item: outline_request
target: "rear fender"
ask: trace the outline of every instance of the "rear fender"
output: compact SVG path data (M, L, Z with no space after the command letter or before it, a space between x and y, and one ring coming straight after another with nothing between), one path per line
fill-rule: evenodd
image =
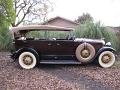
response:
M37 60L39 59L39 55L35 49L31 48L22 48L14 52L11 56L11 58L15 60L18 59L19 55L23 52L30 52L34 54L36 56Z

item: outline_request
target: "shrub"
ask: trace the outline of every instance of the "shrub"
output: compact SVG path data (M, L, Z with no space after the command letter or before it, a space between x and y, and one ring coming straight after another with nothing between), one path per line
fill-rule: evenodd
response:
M114 31L115 30L110 29L112 28L106 27L102 25L101 24L100 22L96 23L90 22L86 22L85 24L81 24L76 28L75 29L75 33L76 37L83 38L99 39L100 39L104 38L106 42L111 42L112 43L112 47L118 50L119 48L118 40L116 35Z
M60 31L56 32L58 31L53 32L55 31L45 31L47 32L43 31L38 32L40 31L32 31L28 33L27 36L28 37L34 37L42 39L48 38L52 38L61 39L59 38L64 39L69 33L68 32Z
M12 36L8 28L2 28L2 30L0 30L0 50L3 50L1 51L5 50L4 51L9 50L13 49L12 42Z

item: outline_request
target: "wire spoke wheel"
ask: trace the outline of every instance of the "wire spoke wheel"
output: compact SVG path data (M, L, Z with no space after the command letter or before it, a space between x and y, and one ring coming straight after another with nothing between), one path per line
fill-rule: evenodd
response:
M106 68L110 67L114 64L115 60L115 55L110 51L105 51L101 53L98 59L99 65L104 68Z
M33 62L33 58L29 55L25 55L23 58L23 63L27 65L31 65Z
M76 52L76 56L77 58L80 62L85 63L92 62L92 59L95 55L95 49L91 44L87 43L82 43L84 44L81 44L77 47Z
M20 54L19 59L19 64L22 68L27 69L31 69L35 67L37 62L36 58L34 54L30 52L24 52Z
M86 58L90 56L90 51L88 49L84 49L82 50L80 55L84 58Z

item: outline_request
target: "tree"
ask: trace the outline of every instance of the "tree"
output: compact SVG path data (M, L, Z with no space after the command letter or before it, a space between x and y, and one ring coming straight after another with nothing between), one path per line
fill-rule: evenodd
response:
M14 22L15 22L15 12L13 6L13 0L0 0L0 22L2 27L2 24L9 24L9 25Z
M12 43L12 38L10 32L9 27L11 24L11 23L15 22L15 11L13 7L13 0L0 0L0 50L10 50L8 49L12 48L12 44L11 41Z
M78 16L78 17L75 21L75 22L83 24L87 21L93 21L93 17L88 13L85 14L84 12L82 16Z
M52 3L48 0L14 0L14 4L16 15L16 22L12 23L12 26L17 26L22 23L28 23L39 22L39 23L46 18L46 17L49 11L50 12L52 9Z

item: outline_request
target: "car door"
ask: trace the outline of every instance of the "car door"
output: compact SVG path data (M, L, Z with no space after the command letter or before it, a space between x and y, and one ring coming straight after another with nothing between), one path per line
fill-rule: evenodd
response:
M50 50L51 48L51 54L62 55L70 55L74 54L74 41L72 40L53 40L55 41L52 41L49 43L51 46Z
M73 55L75 53L74 40L29 40L31 41L27 41L29 42L29 46L33 48L39 52L44 55L44 54L49 55Z

